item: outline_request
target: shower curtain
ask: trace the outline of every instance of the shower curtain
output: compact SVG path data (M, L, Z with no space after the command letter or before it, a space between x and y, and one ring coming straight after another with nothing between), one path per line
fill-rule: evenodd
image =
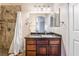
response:
M24 49L22 48L24 47L23 42L24 44L22 33L22 29L23 31L22 26L23 26L21 13L22 12L18 12L17 15L16 24L15 28L15 32L14 37L9 50L9 53L12 53L14 55L18 54L19 52L23 52Z

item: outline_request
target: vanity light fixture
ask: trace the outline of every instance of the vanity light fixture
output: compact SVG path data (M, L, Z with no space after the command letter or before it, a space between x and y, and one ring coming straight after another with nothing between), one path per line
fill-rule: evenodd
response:
M40 4L40 5L37 4L33 6L33 12L35 8L35 11L43 11L41 12L45 11L43 12L47 11L51 11L51 9L49 5L46 5L42 4L44 5Z

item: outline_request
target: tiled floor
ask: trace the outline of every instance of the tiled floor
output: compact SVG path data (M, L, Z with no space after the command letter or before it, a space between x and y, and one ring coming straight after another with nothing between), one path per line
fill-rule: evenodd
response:
M0 48L0 56L8 56L8 49Z

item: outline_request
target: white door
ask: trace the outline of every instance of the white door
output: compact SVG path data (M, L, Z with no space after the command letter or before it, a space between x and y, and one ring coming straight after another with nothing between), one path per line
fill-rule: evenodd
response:
M70 46L69 47L69 55L75 56L79 56L79 4L69 4L69 35L70 33L69 38L70 38L69 41Z

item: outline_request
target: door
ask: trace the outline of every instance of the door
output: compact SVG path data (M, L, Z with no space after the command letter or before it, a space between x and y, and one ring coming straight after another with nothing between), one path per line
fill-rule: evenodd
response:
M69 55L75 56L79 56L79 4L69 4L69 39L70 37L69 45L70 43L69 50Z

